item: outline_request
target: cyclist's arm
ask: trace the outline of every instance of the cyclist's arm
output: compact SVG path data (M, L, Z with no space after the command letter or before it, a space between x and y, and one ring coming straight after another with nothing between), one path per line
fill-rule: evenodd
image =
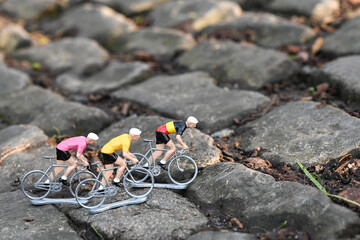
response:
M180 142L180 144L183 148L183 150L188 150L188 146L183 142L181 135L176 135L176 139L179 144Z
M81 153L77 153L76 155L77 159L78 159L85 165L83 166L88 166L89 164L88 165L88 161L85 156Z
M137 164L138 162L138 161L135 156L136 155L134 155L129 152L124 152L123 150L123 154L124 158L129 159L132 163Z

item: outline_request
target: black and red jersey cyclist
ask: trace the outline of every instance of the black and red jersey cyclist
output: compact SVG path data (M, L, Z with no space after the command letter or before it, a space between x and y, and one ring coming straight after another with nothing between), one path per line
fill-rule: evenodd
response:
M175 153L176 149L174 142L170 139L169 134L176 133L176 139L178 143L182 146L183 150L188 150L188 146L184 143L181 137L186 128L195 128L198 122L196 118L192 116L189 116L186 121L172 121L160 126L156 130L156 148L162 149L168 146L169 150L165 154L162 160L158 162L158 165L164 168L167 160ZM162 151L156 151L154 154L154 160L162 154Z

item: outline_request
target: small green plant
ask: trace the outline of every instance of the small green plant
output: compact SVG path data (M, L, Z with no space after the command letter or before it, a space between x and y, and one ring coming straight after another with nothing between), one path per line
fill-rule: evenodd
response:
M298 159L297 162L297 163L299 166L309 178L316 186L328 196L330 197L334 197L342 200L355 205L359 207L360 207L360 204L356 202L346 198L336 195L328 193L324 187L315 179L301 163Z
M289 59L294 60L296 59L296 55L291 54L287 56L289 56Z
M145 20L143 16L139 15L137 16L136 16L134 20L137 25L142 24L144 21Z
M57 133L53 135L52 138L55 138L61 136L61 134L60 130L56 127L54 125L53 129L54 128L56 132Z
M95 232L101 239L105 239L103 237L97 230L94 226L91 226L91 227Z
M316 94L316 90L315 87L309 87L309 91L314 95Z
M287 225L287 220L285 220L282 224L277 227L277 230L279 230Z
M33 62L31 65L34 70L38 70L38 71L42 69L42 68L41 64L37 62Z

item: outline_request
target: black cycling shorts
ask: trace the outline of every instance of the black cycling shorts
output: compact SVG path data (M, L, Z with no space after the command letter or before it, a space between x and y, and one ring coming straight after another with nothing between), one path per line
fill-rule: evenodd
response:
M57 148L56 149L57 160L67 161L71 156L71 154L67 151L63 151Z
M117 160L118 156L118 155L114 153L110 154L101 153L100 151L99 157L101 161L104 165L108 164L112 164Z
M170 137L166 134L162 132L156 131L156 144L166 144L170 141Z

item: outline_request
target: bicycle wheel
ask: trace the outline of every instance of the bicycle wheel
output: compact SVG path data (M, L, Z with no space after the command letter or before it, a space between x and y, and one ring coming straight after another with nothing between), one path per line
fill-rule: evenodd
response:
M105 194L105 190L104 186L99 180L95 179L86 179L78 184L75 191L75 197L77 201L82 207L87 208L89 209L98 207L103 204L106 198ZM103 186L103 190L99 190L99 186Z
M198 170L197 166L194 160L188 156L186 156L182 155L177 157L170 162L168 166L168 175L172 182L176 184L183 185L191 183L196 177L197 176Z
M136 198L144 197L148 195L152 190L154 186L154 178L150 171L144 168L138 167L136 167L127 172L124 177L123 180L124 189L129 196ZM149 179L145 183L143 180L145 177Z
M50 193L51 187L51 182L50 178L45 172L38 170L34 170L29 172L25 175L21 181L21 189L27 198L35 200L44 198Z
M90 179L94 178L95 180L96 176L94 173L87 171L80 171L72 175L69 181L70 185L69 186L69 190L73 197L74 196L75 198L75 191L78 184L82 181L86 179Z
M148 158L147 158L143 155L139 153L133 153L136 157L139 162L136 167L141 167L147 169L151 168L150 167L150 164ZM137 181L141 182L145 182L149 177L149 175L145 175L141 174L142 177L143 175L143 178L140 178L140 174L137 179ZM132 181L132 179L127 179L130 181Z

